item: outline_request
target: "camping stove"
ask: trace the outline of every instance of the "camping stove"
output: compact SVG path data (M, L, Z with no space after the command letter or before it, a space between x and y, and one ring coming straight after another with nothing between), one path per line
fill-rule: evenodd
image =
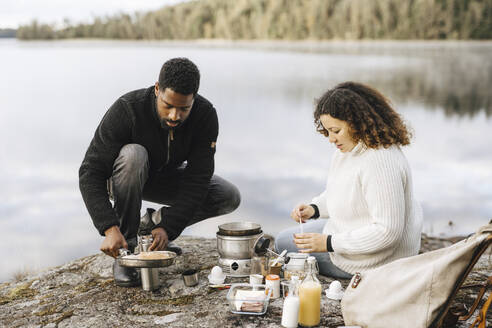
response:
M251 269L251 259L229 259L219 258L219 265L224 273L228 276L239 277L246 277L250 275Z
M219 265L227 276L240 277L250 276L251 271L251 259L254 253L254 249L255 243L259 238L263 236L260 225L255 223L247 222L235 222L220 225L217 234L217 247L219 255Z

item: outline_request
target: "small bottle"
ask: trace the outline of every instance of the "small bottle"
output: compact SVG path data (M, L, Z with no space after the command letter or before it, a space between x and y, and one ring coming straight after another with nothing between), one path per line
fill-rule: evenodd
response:
M281 326L288 328L294 328L298 327L299 305L300 304L298 290L299 284L299 280L297 276L293 276L288 288L288 294L284 301L282 313Z
M271 299L275 299L280 297L280 277L277 275L270 274L266 276L265 281L266 290L272 290L271 295Z
M307 273L299 288L299 298L300 302L299 313L299 324L305 327L310 327L317 326L320 321L321 286L319 281L316 276L317 269L316 268L316 259L312 256L307 258L308 268Z

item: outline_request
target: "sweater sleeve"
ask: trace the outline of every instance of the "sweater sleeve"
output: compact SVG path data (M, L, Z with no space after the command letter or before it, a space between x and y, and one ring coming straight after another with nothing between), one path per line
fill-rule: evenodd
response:
M215 108L202 125L203 128L194 138L193 142L177 195L175 204L170 207L164 207L160 209L161 221L158 225L164 228L168 235L169 240L173 240L177 238L186 227L188 223L193 217L197 209L203 202L207 194L211 178L214 171L214 156L216 149L216 144L218 133L218 121Z
M121 149L124 145L130 142L131 134L131 124L124 104L122 100L118 99L109 109L98 126L79 170L79 187L86 206L96 228L102 236L104 231L114 225L119 225L119 220L109 200L107 185L107 179L111 178L113 164Z
M327 207L327 198L326 200L327 194L327 190L324 191L324 192L317 196L312 199L311 203L317 206L318 208L319 213L319 217L329 217L329 215Z
M374 151L374 157L365 162L366 167L360 175L360 180L363 196L369 212L370 219L368 224L360 228L346 232L333 234L331 240L333 249L336 253L347 254L369 254L378 252L391 247L401 239L405 222L405 198L404 191L406 183L406 174L394 153L387 151Z

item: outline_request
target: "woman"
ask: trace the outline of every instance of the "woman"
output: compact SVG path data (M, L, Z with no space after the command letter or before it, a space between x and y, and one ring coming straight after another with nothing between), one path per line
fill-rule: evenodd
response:
M337 147L331 163L325 191L313 199L309 205L302 204L293 209L291 216L296 221L308 222L304 224L302 235L298 226L282 231L276 239L276 249L313 254L317 259L321 274L338 278L350 278L352 274L374 268L399 258L415 255L419 252L422 223L422 216L420 207L414 198L411 173L407 160L399 147L410 144L410 133L400 117L390 105L387 99L377 91L363 84L352 82L345 82L328 91L319 99L314 114L314 121L318 131L325 136Z

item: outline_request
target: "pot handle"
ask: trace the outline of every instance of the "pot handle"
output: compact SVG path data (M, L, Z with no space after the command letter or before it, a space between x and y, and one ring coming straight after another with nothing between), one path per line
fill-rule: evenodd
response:
M254 252L259 255L263 255L267 253L267 250L270 244L270 239L260 236L256 241L254 247Z

